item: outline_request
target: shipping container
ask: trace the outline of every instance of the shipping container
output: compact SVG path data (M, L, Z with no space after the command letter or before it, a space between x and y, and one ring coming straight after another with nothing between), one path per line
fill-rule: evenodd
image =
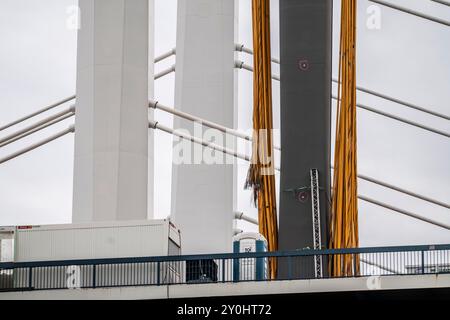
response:
M0 227L0 262L13 262L13 249L12 251L14 240L14 233L15 227ZM0 268L0 290L13 286L13 270Z
M126 221L102 222L97 222L82 224L69 224L34 226L17 226L15 232L14 261L19 262L66 260L81 259L91 259L135 257L177 255L181 254L181 240L180 231L167 219L162 220Z
M13 251L14 235L15 228L13 227L0 227L0 262L9 262L13 261L13 257L12 255Z
M19 262L73 260L160 256L181 255L181 238L180 231L167 219L162 220L98 222L79 224L32 226L19 226L14 229L14 261ZM28 269L18 270L14 277L14 286L37 289L58 288L107 287L129 285L148 285L170 283L176 283L181 281L181 263L169 262L164 263L148 262L136 264L110 263L96 266L90 265L72 265L68 266L33 268L31 278Z

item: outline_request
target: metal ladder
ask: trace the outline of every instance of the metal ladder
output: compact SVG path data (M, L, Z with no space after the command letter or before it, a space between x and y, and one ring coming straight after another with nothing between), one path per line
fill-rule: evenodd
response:
M313 234L314 250L321 250L321 232L320 209L319 186L319 174L317 169L310 169L311 187L311 194L312 214L313 230ZM314 255L314 262L315 278L322 278L322 255Z

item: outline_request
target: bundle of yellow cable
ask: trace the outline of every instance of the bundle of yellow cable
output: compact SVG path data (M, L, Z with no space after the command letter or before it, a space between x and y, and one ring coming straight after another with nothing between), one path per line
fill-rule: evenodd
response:
M341 0L341 7L340 59L339 64L339 73L335 146L333 186L332 209L330 232L330 248L353 248L359 246L358 230L357 175L357 138L356 103L356 0ZM345 255L343 256L336 256L330 259L330 275L335 276L350 276L359 274L359 257L355 255Z
M272 131L273 127L272 100L271 54L270 37L270 0L253 0L252 5L252 15L254 60L253 99L254 103L253 110L253 132L252 161L248 173L245 188L252 188L254 193L254 201L257 202L259 223L259 232L268 240L268 251L276 251L278 248L278 234L276 204L275 177L274 172ZM270 275L273 280L276 277L277 267L276 259L270 259L269 263Z

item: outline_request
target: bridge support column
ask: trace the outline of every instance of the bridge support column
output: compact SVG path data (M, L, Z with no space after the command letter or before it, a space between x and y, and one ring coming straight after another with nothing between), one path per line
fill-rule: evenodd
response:
M235 14L236 5L234 0L178 0L177 52L176 63L175 106L177 110L189 113L231 128L235 126L234 97L234 60L235 56L234 49L237 16ZM223 252L231 252L233 231L233 197L234 177L232 164L206 164L205 158L196 161L199 155L211 153L210 149L191 145L191 156L186 157L191 163L174 163L172 181L172 215L182 234L184 254ZM176 117L173 124L175 129L181 128L189 130L191 135L201 136L205 130L195 132L193 123ZM176 147L173 157L180 157ZM217 153L218 158L225 159L222 154ZM175 145L180 144L176 140Z
M149 5L154 1L144 0L80 0L81 26L78 35L77 82L77 102L75 146L73 198L73 222L84 222L106 220L130 220L147 218L148 141L148 96L153 87L148 82L148 69L149 50L153 56L153 46L149 44Z

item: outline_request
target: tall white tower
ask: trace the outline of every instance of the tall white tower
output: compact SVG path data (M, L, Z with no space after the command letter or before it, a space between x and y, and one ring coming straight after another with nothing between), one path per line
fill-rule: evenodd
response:
M180 110L231 128L235 125L234 74L234 46L237 29L237 7L234 0L179 0L176 49L175 108ZM230 252L232 247L233 225L233 164L207 164L174 164L172 180L172 216L182 233L183 254L223 252ZM194 135L194 124L176 117L173 127L187 129Z
M153 58L153 44L149 42L149 13L152 9L153 1L145 0L79 0L81 15L81 28L78 33L77 90L74 174L73 205L73 222L84 222L106 220L130 220L147 218L148 146L148 95L152 93L152 83L148 83L149 55Z

